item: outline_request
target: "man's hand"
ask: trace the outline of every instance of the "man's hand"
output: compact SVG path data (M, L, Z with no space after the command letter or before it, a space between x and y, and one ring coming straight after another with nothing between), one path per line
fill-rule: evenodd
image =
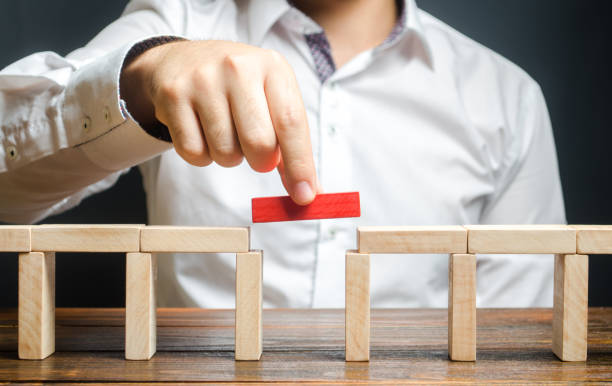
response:
M207 166L213 161L225 167L237 166L245 156L251 168L259 172L268 172L277 167L286 190L297 204L304 205L312 201L318 188L306 115L295 75L286 60L276 52L239 43L223 41L185 41L165 44L148 50L126 65L121 75L121 94L130 112L141 125L145 126L158 120L168 127L176 152L189 163L198 166Z

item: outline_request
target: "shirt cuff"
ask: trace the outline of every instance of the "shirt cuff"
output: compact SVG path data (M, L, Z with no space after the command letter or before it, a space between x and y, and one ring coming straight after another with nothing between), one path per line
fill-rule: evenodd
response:
M134 47L151 40L150 38L135 44L128 44L84 66L75 72L66 90L62 111L64 126L67 130L68 146L79 147L89 159L101 168L111 171L121 170L142 163L171 148L172 144L148 134L130 115L120 97L119 90L120 75L124 62Z

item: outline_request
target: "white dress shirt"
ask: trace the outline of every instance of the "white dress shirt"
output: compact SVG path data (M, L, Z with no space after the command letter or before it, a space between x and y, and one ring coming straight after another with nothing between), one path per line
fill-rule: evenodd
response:
M398 38L356 56L321 83L304 35L322 30L317 24L282 0L249 1L137 0L130 3L122 16L86 45L64 58L50 52L35 53L0 71L0 220L19 223L34 222L78 204L85 197L110 187L128 168L138 165L142 171L150 224L222 226L251 226L252 248L264 250L264 307L344 307L344 251L355 248L357 225L407 225L565 223L565 216L552 130L540 86L518 67L417 8L413 0L405 1L404 27ZM146 134L126 111L119 94L118 79L126 52L138 41L161 34L196 39L228 39L279 51L286 57L296 73L307 112L318 176L325 192L354 191L361 192L362 218L251 224L250 198L285 194L278 173L258 174L245 163L230 169L213 165L201 168L186 164L168 144ZM234 307L234 256L226 254L171 254L159 256L158 304L166 306ZM374 255L372 261L372 307L447 307L448 255ZM553 264L551 255L478 255L478 307L551 306Z

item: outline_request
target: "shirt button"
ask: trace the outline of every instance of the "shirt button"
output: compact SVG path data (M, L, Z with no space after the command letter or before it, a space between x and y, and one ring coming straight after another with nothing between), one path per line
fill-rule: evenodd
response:
M103 113L105 121L108 123L111 121L111 117L110 110L108 106L105 106Z
M91 124L91 119L88 117L84 117L82 121L82 128L84 132L88 132L90 130L92 123Z
M12 160L16 160L18 156L18 152L16 147L12 145L10 145L6 147L6 153L9 159Z
M330 136L335 136L336 134L336 127L334 125L330 125L328 129L328 132Z
M337 107L339 104L339 97L338 95L336 82L330 82L328 86L328 90L327 95L329 103L332 107Z
M334 238L335 240L337 232L336 229L330 229L328 233L329 233L329 238L333 240Z

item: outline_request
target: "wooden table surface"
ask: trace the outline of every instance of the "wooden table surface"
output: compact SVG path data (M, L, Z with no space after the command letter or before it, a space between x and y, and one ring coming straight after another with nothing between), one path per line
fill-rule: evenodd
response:
M596 381L612 380L612 308L594 308L589 310L589 360L585 363L562 363L551 353L551 309L478 309L478 357L475 363L450 362L447 357L447 310L440 309L373 310L371 362L344 362L344 310L264 310L264 351L261 361L237 362L233 360L234 310L158 309L158 353L149 361L124 361L124 314L122 309L57 309L56 353L42 361L17 360L16 310L0 310L0 381L137 382L195 382L199 381L236 382L284 382L293 381L398 383L405 382L444 383L482 381L487 383L504 382L536 382Z

